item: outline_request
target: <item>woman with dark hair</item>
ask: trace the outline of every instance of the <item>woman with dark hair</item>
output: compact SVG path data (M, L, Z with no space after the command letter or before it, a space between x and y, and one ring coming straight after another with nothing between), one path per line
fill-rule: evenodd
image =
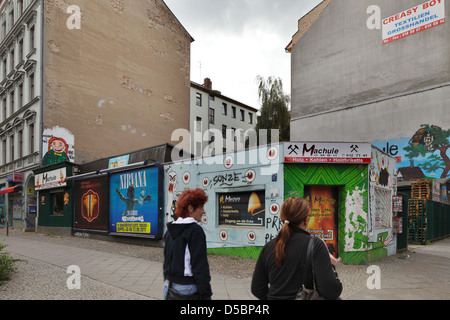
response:
M167 224L167 231L165 235L164 262L164 275L165 281L163 293L164 299L189 299L210 300L212 293L210 283L211 278L207 256L206 237L202 228L198 223L205 212L204 205L209 199L203 189L187 189L179 196L176 206L175 213L179 218L175 221Z
M280 218L284 221L284 225L275 239L265 244L256 264L251 286L252 293L259 299L274 299L293 300L303 284L304 276L308 271L308 281L304 284L306 288L312 289L314 284L311 270L305 264L307 248L311 236L306 230L309 222L310 210L309 203L301 197L287 198L281 208ZM337 261L329 252L324 242L318 239L313 238L314 244L313 250L315 285L316 289L323 298L331 300L338 299L342 291L342 285L336 275L334 267Z

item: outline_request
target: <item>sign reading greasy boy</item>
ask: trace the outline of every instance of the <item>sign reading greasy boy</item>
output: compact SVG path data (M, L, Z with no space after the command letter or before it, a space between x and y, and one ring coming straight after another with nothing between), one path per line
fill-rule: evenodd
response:
M158 177L158 167L154 167L133 171L123 172L111 175L110 184L110 210L111 232L126 235L137 235L155 237L158 233L158 186L159 182Z

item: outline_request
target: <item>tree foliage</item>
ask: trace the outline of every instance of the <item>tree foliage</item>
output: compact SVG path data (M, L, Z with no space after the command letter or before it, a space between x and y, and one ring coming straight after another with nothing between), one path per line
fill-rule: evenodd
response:
M422 124L420 129L414 136L409 143L407 147L404 148L407 158L412 159L420 156L427 157L424 163L419 165L425 172L433 172L442 168L443 172L440 178L444 178L448 177L450 170L450 158L447 153L450 148L450 143L449 139L450 135L450 130L444 130L436 126L431 126L428 124Z
M268 129L267 136L267 143L272 142L270 129L279 129L279 141L290 141L290 113L288 107L290 103L290 96L284 93L282 81L280 78L269 77L267 80L260 76L257 77L259 99L261 104L261 115L255 128L258 133L260 129Z

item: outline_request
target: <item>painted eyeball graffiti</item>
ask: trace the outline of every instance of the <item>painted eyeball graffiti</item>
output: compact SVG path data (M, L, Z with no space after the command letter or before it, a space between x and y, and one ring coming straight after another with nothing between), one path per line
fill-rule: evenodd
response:
M185 172L183 175L183 181L186 185L187 184L190 182L190 172Z
M252 242L255 241L256 235L253 231L248 232L248 236L247 234L249 240Z
M205 177L202 181L202 186L205 188L208 186L210 181L209 178Z
M208 219L206 215L204 215L206 214L202 215L201 221L203 224L207 224L208 223Z
M219 234L220 238L222 241L226 241L228 237L228 232L225 230L221 230Z
M278 149L276 147L272 147L268 149L266 155L268 160L275 160L278 156Z
M277 203L273 203L271 204L270 205L269 210L271 214L275 215L279 213L280 209L280 205Z
M226 169L230 169L233 165L234 164L234 160L232 156L230 155L229 155L224 158L224 165Z
M254 181L256 177L256 173L253 169L249 170L245 173L245 177L246 181L250 183Z

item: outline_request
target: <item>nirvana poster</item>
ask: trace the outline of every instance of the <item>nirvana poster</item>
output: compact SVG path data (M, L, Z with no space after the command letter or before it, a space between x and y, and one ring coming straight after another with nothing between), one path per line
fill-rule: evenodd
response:
M110 180L110 227L111 233L122 235L151 237L157 239L160 235L160 223L159 196L159 189L161 185L161 171L159 167L151 167L137 170L112 174Z

